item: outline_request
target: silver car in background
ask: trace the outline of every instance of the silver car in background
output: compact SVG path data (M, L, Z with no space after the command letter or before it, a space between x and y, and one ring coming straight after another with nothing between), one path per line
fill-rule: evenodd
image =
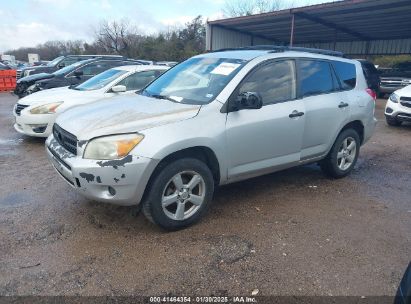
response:
M137 95L118 97L116 102L108 101L71 110L58 117L51 136L46 141L47 154L57 171L72 187L90 199L114 204L129 205L141 204L146 217L166 230L180 229L196 223L208 209L216 186L230 183L308 163L319 162L324 172L334 178L342 178L351 172L359 156L360 146L370 139L375 127L373 92L368 89L360 62L336 56L320 54L319 50L297 50L285 49L245 49L221 51L196 56L174 67L155 80Z

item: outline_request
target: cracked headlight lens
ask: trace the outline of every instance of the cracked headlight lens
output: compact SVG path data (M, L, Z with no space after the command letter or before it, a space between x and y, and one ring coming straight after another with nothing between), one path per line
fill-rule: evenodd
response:
M144 137L143 135L135 133L131 134L126 134L109 136L101 137L91 140L87 145L84 153L83 158L88 159L96 159L100 160L113 159L120 159L128 155L130 151L142 141Z

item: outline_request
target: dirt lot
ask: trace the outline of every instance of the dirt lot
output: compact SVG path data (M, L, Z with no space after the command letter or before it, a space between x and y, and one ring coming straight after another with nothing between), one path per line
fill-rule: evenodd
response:
M110 206L92 202L78 195L58 176L46 159L43 140L22 136L14 131L12 111L16 98L3 92L0 96L0 279L0 295L164 295L170 293L180 295L249 295L256 287L262 295L394 295L411 255L411 125L396 128L387 126L383 120L383 100L379 100L377 115L380 121L375 135L364 148L353 175L341 180L328 180L314 164L223 187L216 193L212 210L201 223L184 231L165 233L147 221L142 215L132 216L130 208Z

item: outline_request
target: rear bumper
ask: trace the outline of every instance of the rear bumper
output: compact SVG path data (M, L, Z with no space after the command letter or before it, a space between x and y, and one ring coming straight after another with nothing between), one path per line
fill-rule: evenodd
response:
M115 161L104 161L84 159L80 156L73 155L62 147L58 143L51 135L46 142L46 149L48 157L54 168L65 181L73 188L81 194L89 199L112 204L127 206L139 204L145 191L146 186L151 175L158 163L158 161L147 158L130 155L121 160Z

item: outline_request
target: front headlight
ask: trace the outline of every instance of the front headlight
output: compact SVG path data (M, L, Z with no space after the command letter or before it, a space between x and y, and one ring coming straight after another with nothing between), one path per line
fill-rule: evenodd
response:
M124 157L128 155L130 151L142 141L144 137L142 134L126 134L102 137L91 140L87 145L84 154L83 158L88 159L111 159L119 159Z
M23 77L29 76L32 71L34 71L34 69L28 69L30 70L25 70L23 75L25 76Z
M32 109L30 111L31 114L52 114L56 112L56 109L64 102L54 102L56 103L52 103L39 106Z
M389 98L392 102L397 103L398 103L400 98L399 97L397 94L393 93L392 93Z

